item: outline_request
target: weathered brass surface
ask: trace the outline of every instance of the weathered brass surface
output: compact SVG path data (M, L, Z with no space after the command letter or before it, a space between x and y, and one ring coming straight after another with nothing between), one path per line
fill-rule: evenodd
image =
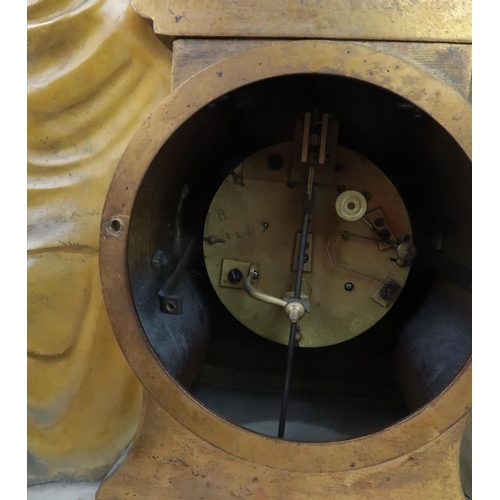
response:
M359 468L356 457L348 449L353 447L353 442L346 442L350 462L346 468L333 472L319 471L312 473L283 470L250 462L226 453L189 432L162 409L146 392L142 422L130 454L117 472L102 484L96 496L97 500L126 500L133 498L144 500L155 500L162 498L181 500L202 498L206 500L217 500L233 498L246 498L258 500L308 500L312 499L385 500L458 500L464 497L460 480L458 457L461 436L467 417L463 417L441 435L437 435L425 446L390 461L369 467ZM298 449L292 452L296 461L308 460ZM370 447L364 437L361 442Z
M470 94L472 67L472 44L423 43L415 42L381 42L366 41L355 43L388 54L413 64L434 76L462 95L465 99L470 100ZM251 40L241 39L178 39L174 43L172 66L172 89L174 89L198 72L223 59L255 48L279 42L268 39Z
M147 170L161 147L188 118L219 96L248 83L285 74L310 73L336 74L360 79L387 89L409 100L433 117L457 142L470 158L471 154L471 107L458 93L428 73L400 59L353 43L339 42L299 41L278 43L246 52L219 62L196 75L161 103L137 132L124 155L112 181L103 213L101 237L101 273L103 289L112 325L126 357L140 379L157 401L180 426L172 420L171 430L167 431L170 440L179 436L184 462L198 448L189 441L197 436L203 441L202 446L215 446L233 464L243 459L245 468L265 466L268 472L279 470L313 473L311 477L300 473L289 487L300 491L308 476L310 491L303 498L310 498L319 473L353 470L374 466L379 482L370 484L361 472L353 483L343 476L340 494L350 490L348 484L355 485L367 498L366 487L372 495L376 485L410 485L415 488L414 498L426 498L425 485L435 484L434 498L460 498L461 491L454 475L439 468L444 462L457 464L458 450L454 444L456 436L443 447L451 453L449 461L441 454L437 460L428 460L432 468L428 469L417 450L428 445L451 428L461 430L453 426L469 411L471 404L471 363L470 359L448 388L419 410L397 424L364 438L334 443L301 443L269 438L244 430L225 421L202 406L177 384L154 358L137 317L127 277L127 235L136 193ZM393 464L404 467L412 475L390 482L384 473ZM119 216L123 223L120 234L110 235L106 230L110 220ZM142 491L145 496L153 487L148 479ZM277 484L282 488L289 483L280 476ZM192 438L182 437L183 427L187 428ZM397 492L391 498L413 498ZM168 450L172 464L174 446ZM152 444L159 431L146 441ZM419 468L409 456L418 458ZM221 480L227 484L231 481L225 475ZM235 474L244 480L243 471Z
M384 316L392 304L382 307L370 298L380 287L380 281L370 278L366 274L394 281L402 287L408 278L409 266L399 267L389 258L397 258L396 249L387 244L380 250L377 236L363 220L345 221L336 213L336 199L345 195L338 192L339 185L356 191L370 210L381 208L394 237L401 241L405 235L411 236L411 226L404 204L392 183L373 163L347 148L338 147L336 159L343 169L336 171L335 162L317 167L332 170L334 182L327 184L317 184L310 227L313 243L306 253L312 268L303 276L308 288L312 291L310 297L311 311L300 320L302 338L298 345L302 347L315 347L334 344L347 340L365 331ZM228 270L225 261L229 259L260 264L259 289L273 296L281 298L292 288L295 281L294 262L297 235L301 229L303 188L300 182L293 189L285 182L291 177L294 149L293 142L265 148L248 159L252 178L246 178L246 159L237 171L242 173L243 185L235 183L233 175L229 175L215 195L206 218L204 236L214 235L225 242L214 246L204 242L204 256L209 277L216 292L224 305L240 322L263 337L284 344L288 343L289 323L281 308L254 300L242 290L220 285ZM281 153L285 165L277 172L267 166L268 157ZM362 270L365 274L360 274L335 265L329 258L328 251L346 267ZM346 291L344 286L346 282L354 283L354 290ZM345 231L358 235L345 238L339 234ZM371 192L368 203L363 196L363 192Z
M127 0L96 0L80 2L41 0L28 2L28 280L28 430L28 484L56 481L101 481L133 436L139 420L142 388L120 351L106 315L99 279L98 256L98 234L102 207L112 174L133 133L155 105L170 92L170 53L156 38L144 19L135 13Z
M362 3L339 0L318 0L312 1L284 0L277 4L263 0L228 0L215 2L211 0L131 0L134 7L140 14L153 20L155 32L171 36L216 37L319 38L344 39L467 42L471 40L471 0L388 0L366 0Z

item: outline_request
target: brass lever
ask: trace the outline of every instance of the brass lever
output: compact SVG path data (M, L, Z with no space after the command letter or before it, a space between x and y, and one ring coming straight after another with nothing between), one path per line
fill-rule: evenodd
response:
M250 269L250 272L245 281L244 287L249 296L257 300L277 306L283 307L291 323L296 323L304 316L306 309L303 303L297 300L292 300L288 302L284 300L265 293L259 290L252 285L252 282L258 278L258 272L254 270L256 266L252 265Z

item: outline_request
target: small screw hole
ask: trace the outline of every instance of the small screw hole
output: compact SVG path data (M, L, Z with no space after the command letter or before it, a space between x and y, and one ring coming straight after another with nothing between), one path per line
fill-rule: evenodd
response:
M120 221L116 219L113 219L111 222L110 226L111 230L115 232L119 232L120 231L122 226Z
M351 210L354 210L355 208L355 204L354 202L350 202L347 204L347 208Z
M175 310L176 308L174 303L170 302L168 302L166 307L169 312L171 312Z
M278 153L271 153L268 158L268 167L272 170L276 171L280 170L283 166L284 164L284 160L282 155Z

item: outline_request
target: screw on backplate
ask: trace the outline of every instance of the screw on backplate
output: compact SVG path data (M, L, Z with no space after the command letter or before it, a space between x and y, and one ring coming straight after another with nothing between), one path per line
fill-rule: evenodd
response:
M266 231L269 227L269 223L265 222L262 222L261 227L261 231Z
M342 232L341 235L342 239L346 241L348 240L350 235L349 234L348 232Z
M234 268L229 271L227 276L230 283L234 284L238 284L243 278L243 274L241 270L237 268Z
M390 301L394 300L397 293L400 289L399 285L390 279L380 290L379 293L380 296L383 300Z
M353 290L354 288L354 286L352 282L346 282L344 286L345 290L349 292Z
M267 162L268 166L271 170L276 171L280 170L283 166L284 164L284 160L282 155L278 153L271 153L268 158Z
M204 237L204 241L211 245L218 243L224 243L225 241L225 239L218 238L214 235L212 235L208 237Z
M244 183L244 180L242 175L235 173L237 172L232 171L230 174L233 178L234 183L237 185L244 187L246 187Z
M414 244L409 241L407 241L398 245L397 250L397 254L398 258L402 260L404 266L404 263L411 263L417 254L417 250ZM399 266L398 261L396 262Z
M306 253L305 252L303 259L304 264L308 262L309 260L309 255ZM297 256L297 261L299 260L299 256Z
M384 226L385 222L383 218L379 217L380 218L376 218L374 222L377 227L381 227Z
M341 185L337 186L337 192L340 193L341 193L347 190L346 186L344 185Z
M379 236L383 239L389 239L390 237L390 231L386 229L383 229L378 232Z
M287 185L287 187L291 189L296 187L296 182L291 180L289 181L288 181L286 185Z
M368 201L370 200L372 196L370 192L366 191L363 194L366 200Z

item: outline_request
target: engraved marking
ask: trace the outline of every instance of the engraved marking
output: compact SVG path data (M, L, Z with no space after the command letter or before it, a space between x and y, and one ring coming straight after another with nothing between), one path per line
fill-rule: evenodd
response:
M225 214L223 209L217 209L217 213L219 218L219 221L227 220L227 216Z

